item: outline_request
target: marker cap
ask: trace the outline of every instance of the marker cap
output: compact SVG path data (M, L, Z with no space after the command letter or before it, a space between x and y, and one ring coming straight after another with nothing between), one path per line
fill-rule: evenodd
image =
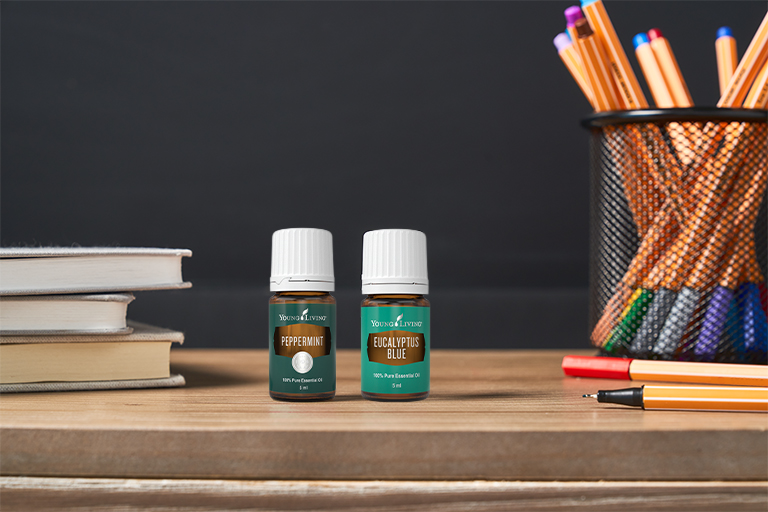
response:
M629 370L632 359L627 359L607 357L577 356L564 356L562 363L562 368L566 376L600 378L630 380Z
M635 48L637 48L643 44L645 44L649 43L649 39L645 33L638 33L633 39L633 43Z
M647 34L648 38L652 41L656 39L662 38L664 37L661 31L657 28L654 28L649 30Z
M594 34L594 32L588 21L584 18L577 20L575 24L575 28L577 35L579 39L590 36Z
M367 295L376 294L428 294L429 288L427 269L427 254L426 235L420 231L404 229L387 229L366 232L363 238L362 293Z
M576 21L584 17L580 7L578 6L571 6L564 11L565 19L566 17L567 27L573 27Z
M327 292L334 291L335 282L333 264L332 235L329 231L312 228L292 228L275 231L272 238L272 262L270 282L270 291L320 291Z
M724 37L733 37L731 28L727 26L723 26L718 29L717 34L717 38Z
M554 39L554 44L558 52L562 51L573 44L570 37L567 33L559 33Z

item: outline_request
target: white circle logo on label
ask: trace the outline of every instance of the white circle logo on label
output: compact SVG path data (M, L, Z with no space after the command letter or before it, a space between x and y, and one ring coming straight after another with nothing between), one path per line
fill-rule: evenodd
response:
M293 356L292 361L292 366L295 371L301 374L305 374L311 370L313 366L313 358L309 353L304 351L300 351Z

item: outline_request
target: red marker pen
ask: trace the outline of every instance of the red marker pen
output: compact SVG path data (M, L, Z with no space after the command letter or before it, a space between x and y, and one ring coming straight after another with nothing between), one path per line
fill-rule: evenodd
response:
M583 356L565 356L561 364L566 376L629 380L637 380L724 385L757 386L768 387L768 366L758 365L662 361Z

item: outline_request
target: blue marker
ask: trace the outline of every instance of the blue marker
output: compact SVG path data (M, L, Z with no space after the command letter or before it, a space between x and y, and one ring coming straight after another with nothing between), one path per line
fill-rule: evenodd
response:
M736 42L729 27L723 26L717 30L717 38L715 43L718 71L719 84L721 96L723 94L738 64L738 59Z

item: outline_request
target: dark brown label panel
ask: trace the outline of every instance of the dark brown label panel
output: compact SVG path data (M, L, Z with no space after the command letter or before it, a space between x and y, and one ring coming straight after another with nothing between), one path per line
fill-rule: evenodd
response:
M294 324L275 328L273 341L274 345L274 351L276 355L288 357L292 358L295 354L302 351L307 352L314 358L330 354L331 348L331 331L330 327L307 324Z
M423 361L425 356L425 341L424 334L397 330L393 330L377 333L370 333L368 337L367 346L368 360L373 362L397 366L410 364Z

